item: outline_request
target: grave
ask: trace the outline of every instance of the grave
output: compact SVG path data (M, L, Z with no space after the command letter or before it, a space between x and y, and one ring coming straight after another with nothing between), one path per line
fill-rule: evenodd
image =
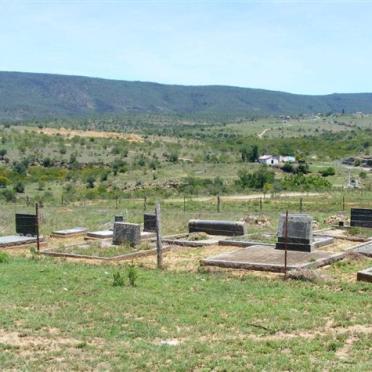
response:
M372 257L372 242L368 242L367 244L364 244L359 247L356 250L355 248L355 252L363 255L368 257Z
M229 236L237 236L246 234L245 224L243 222L231 221L209 220L190 220L188 225L189 233L198 232L202 232L206 233L210 235Z
M38 238L34 237L25 236L13 235L9 235L11 236L6 236L0 237L0 248L8 248L22 246L27 245L36 244ZM41 237L39 238L40 242L42 242L45 240Z
M288 225L286 219L286 214L280 214L277 234L278 240L276 244L276 249L285 249L292 251L296 251L311 252L312 248L313 239L312 222L312 217L308 215L304 214L288 214Z
M372 209L358 208L351 208L351 215L350 226L354 227L363 227L372 228Z
M372 283L372 267L358 272L357 275L357 281L363 281Z
M79 236L84 235L87 233L88 229L83 227L76 227L74 228L61 230L57 230L52 232L51 237L60 238L66 238L75 237Z
M129 223L121 222L117 222L114 224L113 239L113 245L119 245L127 243L131 245L136 245L140 243L141 239L141 226L138 224Z
M113 231L111 230L101 230L103 231L98 231L88 232L85 238L86 240L93 239L93 240L98 239L112 239L113 235Z
M124 222L124 217L121 215L118 215L114 216L114 222Z
M148 232L156 232L156 214L146 213L144 215L144 227L143 231Z
M275 248L273 245L254 245L247 248L241 248L234 251L221 254L201 260L201 265L208 266L215 266L227 268L243 269L263 271L284 272L284 252ZM345 256L345 252L328 252L316 250L312 252L288 251L287 255L288 263L287 270L294 270L324 266L341 259Z

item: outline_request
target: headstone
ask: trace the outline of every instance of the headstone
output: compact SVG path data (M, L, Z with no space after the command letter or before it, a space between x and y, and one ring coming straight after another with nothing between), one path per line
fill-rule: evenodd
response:
M155 214L145 213L144 216L144 231L147 232L155 232L156 230L156 216Z
M124 217L121 215L116 215L114 218L114 222L124 222Z
M190 220L188 225L189 229L189 233L198 232L203 232L211 235L230 236L234 236L245 235L246 231L245 230L245 224L241 222L230 221L210 220Z
M372 209L358 208L351 208L351 219L350 224L351 226L360 227L367 227L371 228L372 226Z
M276 244L276 249L283 249L287 248L287 250L295 251L312 252L313 244L312 217L308 215L304 214L288 214L287 236L286 240L286 215L281 213L278 227L278 240Z
M36 236L37 234L37 216L33 214L17 214L15 215L16 227L16 233L25 236Z
M137 224L121 222L114 222L113 240L113 244L116 245L126 244L135 245L139 244L141 239L141 225Z

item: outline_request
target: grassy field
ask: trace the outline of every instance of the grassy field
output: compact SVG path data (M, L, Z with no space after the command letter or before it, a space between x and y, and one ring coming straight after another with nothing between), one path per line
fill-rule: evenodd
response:
M368 265L367 259L345 261L323 271L327 278L315 284L290 280L284 283L280 276L267 277L248 274L235 275L231 272L197 273L148 270L138 268L137 286L112 287L113 273L118 270L125 276L128 270L126 266L91 266L52 260L12 257L9 263L1 263L0 310L0 363L3 370L90 370L314 370L371 370L372 288L369 283L354 283L355 271Z

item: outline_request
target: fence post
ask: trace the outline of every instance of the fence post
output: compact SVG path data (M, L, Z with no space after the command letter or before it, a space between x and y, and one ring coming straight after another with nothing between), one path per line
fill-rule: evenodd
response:
M303 210L303 199L301 196L299 206L299 211L302 212Z
M260 197L259 201L260 207L260 211L262 211L263 207L262 202L262 198Z
M161 226L160 207L160 203L157 203L156 206L155 210L156 218L156 235L157 261L157 266L158 270L163 268L162 251L161 231Z
M185 213L186 211L186 199L185 194L183 198L184 203L183 204L183 209Z
M40 242L39 225L39 204L37 203L35 204L36 220L36 227L37 241L36 239L37 246L37 250L39 253L40 249Z
M285 244L284 267L284 280L287 280L287 258L288 240L288 210L286 210L285 228Z
M220 206L221 200L220 199L220 195L217 195L217 212L220 213Z
M144 211L146 211L147 207L147 196L144 196L144 207L143 205Z
M345 197L343 194L342 203L342 210L345 211Z

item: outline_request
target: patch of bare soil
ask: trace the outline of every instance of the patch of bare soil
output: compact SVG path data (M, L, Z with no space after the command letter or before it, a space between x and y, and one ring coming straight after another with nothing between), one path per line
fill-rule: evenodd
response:
M92 138L109 138L126 140L130 142L143 142L143 138L136 134L129 134L113 132L98 131L94 131L88 130L90 131L68 129L64 128L45 128L37 129L33 129L40 133L48 135L58 135L66 137L75 137L73 136Z

